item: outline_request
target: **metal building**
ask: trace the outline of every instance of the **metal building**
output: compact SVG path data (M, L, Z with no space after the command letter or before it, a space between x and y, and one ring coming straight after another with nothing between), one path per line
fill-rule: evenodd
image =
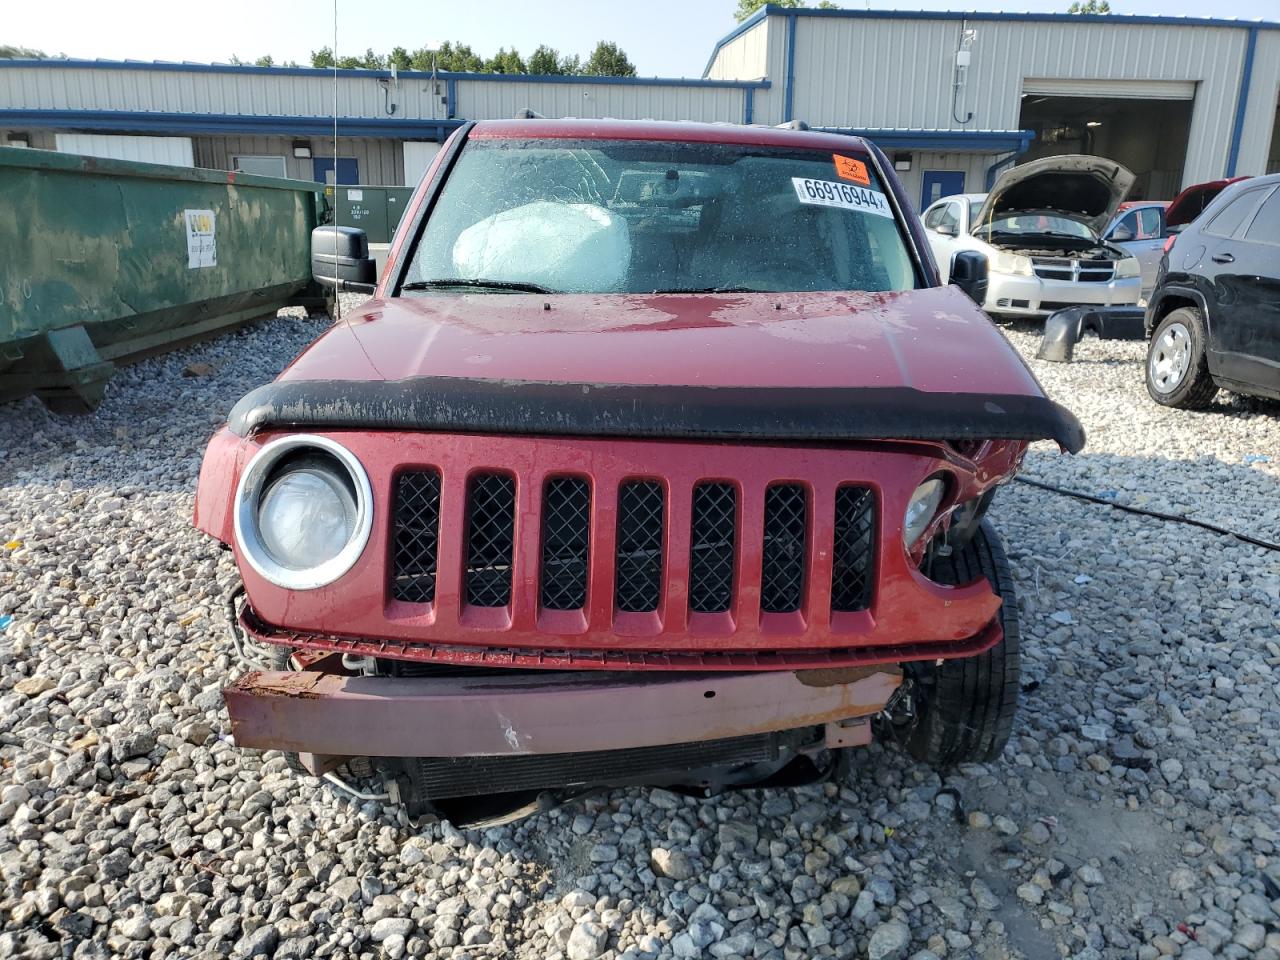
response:
M171 63L0 59L0 143L347 183L414 184L447 134L465 119L505 118L527 108L546 116L645 118L774 124L796 119L814 126L868 135L891 154L912 195L926 205L935 196L984 189L1001 167L1022 158L1069 152L1098 153L1122 161L1139 175L1134 197L1167 198L1187 183L1280 169L1280 23L1188 18L1030 14L902 12L766 7L716 43L701 79L552 77L346 70Z
M1280 23L1143 16L863 11L766 7L716 44L703 76L719 79L769 78L773 85L755 94L755 118L769 124L798 118L813 126L864 133L893 153L911 194L924 204L941 195L984 189L1004 162L1056 153L1095 153L1118 159L1139 174L1133 197L1169 198L1183 186L1225 176L1261 174L1280 167L1277 114L1280 109Z

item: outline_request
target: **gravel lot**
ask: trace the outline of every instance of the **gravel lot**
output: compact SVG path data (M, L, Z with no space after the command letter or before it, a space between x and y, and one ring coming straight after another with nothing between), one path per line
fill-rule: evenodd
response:
M937 774L880 747L860 752L845 783L796 791L735 794L700 804L663 791L621 790L496 830L461 833L444 824L413 829L398 812L289 774L280 755L239 753L225 742L219 688L234 670L221 604L235 574L229 558L191 528L192 492L204 441L238 396L269 378L323 328L324 321L285 313L270 323L122 371L95 417L58 419L32 400L0 407L0 625L0 776L0 957L570 957L864 957L1280 958L1280 555L1194 528L1089 505L1019 484L1001 492L993 516L1008 543L1021 594L1026 688L1015 736L1001 762ZM1134 505L1185 513L1280 541L1280 406L1226 397L1208 414L1166 411L1147 400L1141 381L1142 344L1088 341L1070 366L1032 362L1047 390L1079 413L1091 436L1087 452L1071 459L1037 444L1027 474ZM1008 335L1031 358L1039 338L1022 327ZM214 368L202 377L182 375L193 362Z

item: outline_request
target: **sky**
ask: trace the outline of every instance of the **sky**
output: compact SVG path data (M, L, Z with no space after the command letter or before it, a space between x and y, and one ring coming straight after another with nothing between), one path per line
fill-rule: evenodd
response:
M734 27L735 0L648 0L628 3L602 0L338 0L339 52L387 51L398 44L410 49L449 40L467 43L484 57L512 45L525 56L543 42L565 53L587 55L599 39L618 41L642 76L699 76L716 40ZM0 31L0 42L38 48L48 53L89 58L224 62L234 55L250 61L264 54L308 66L310 51L333 43L333 0L223 0L202 4L171 0L55 0L51 3L8 3ZM1280 19L1280 0L1230 0L1207 8L1202 0L1111 0L1114 13ZM899 3L871 0L872 9L956 9L1064 12L1071 0L1010 0L1009 4L932 0Z

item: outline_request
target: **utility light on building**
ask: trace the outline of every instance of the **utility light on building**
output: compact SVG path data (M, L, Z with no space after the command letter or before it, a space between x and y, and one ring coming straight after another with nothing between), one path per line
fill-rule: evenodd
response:
M292 146L293 154L295 158L308 159L312 157L310 142L305 140L294 140Z
M912 167L912 155L909 153L895 153L893 159L894 167L895 171L904 172L910 171Z
M29 148L30 144L29 138L24 135L17 135L11 134L7 141L7 145L11 147L24 148Z
M1087 121L1085 125L1089 128L1096 128L1102 125L1101 121Z

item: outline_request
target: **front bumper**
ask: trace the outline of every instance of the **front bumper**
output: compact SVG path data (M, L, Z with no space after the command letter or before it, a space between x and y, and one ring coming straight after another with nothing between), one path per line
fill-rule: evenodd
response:
M1107 283L1077 282L991 273L988 282L988 292L984 307L987 312L1015 316L1044 317L1057 310L1076 305L1111 306L1137 305L1142 295L1142 282L1140 277L1113 280Z
M310 770L320 775L351 757L509 757L609 751L718 740L824 725L827 745L838 748L870 742L870 717L882 711L902 681L897 667L877 666L839 669L707 674L567 672L418 678L344 675L335 671L341 659L331 655L302 672L251 672L223 691L237 746L297 752Z

